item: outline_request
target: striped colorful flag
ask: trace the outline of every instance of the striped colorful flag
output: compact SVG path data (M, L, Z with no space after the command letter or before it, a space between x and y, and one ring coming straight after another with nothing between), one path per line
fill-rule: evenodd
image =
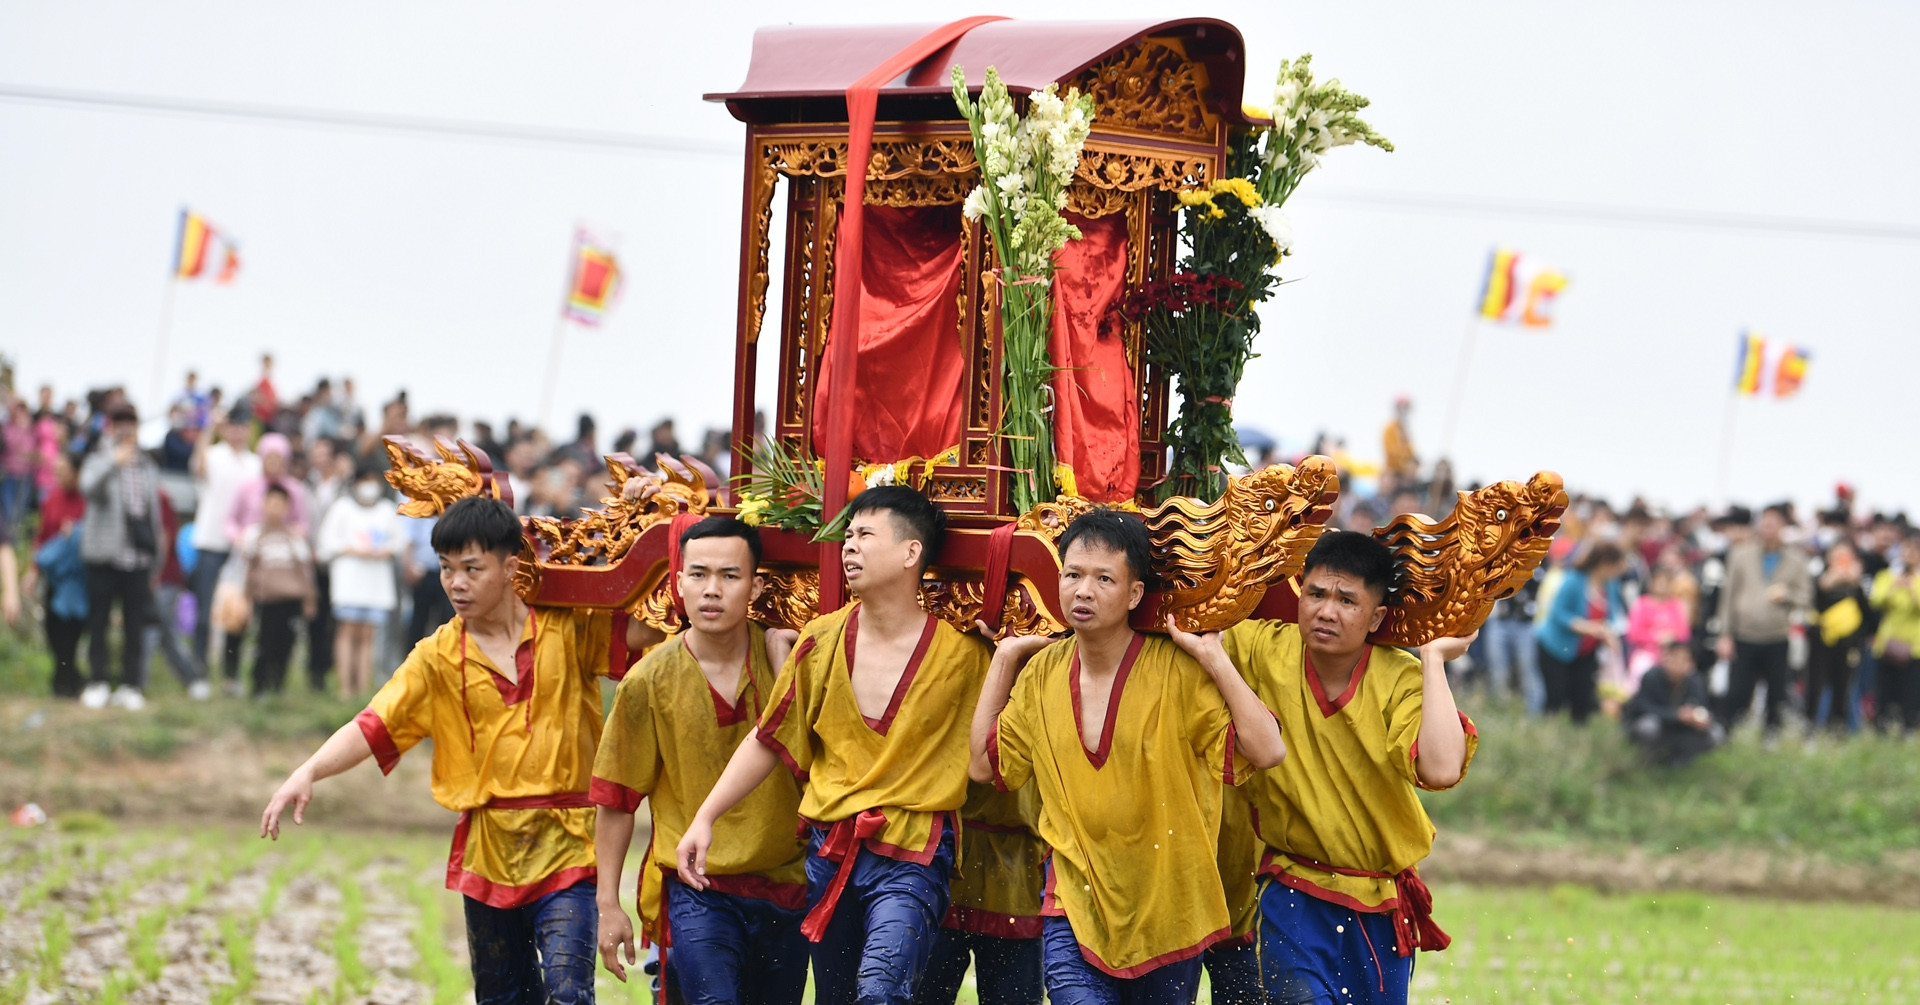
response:
M183 206L180 212L173 272L177 279L195 279L204 274L211 261L219 262L214 282L224 284L230 282L237 274L240 264L236 243L227 235L211 224L206 218Z
M603 321L620 287L621 273L615 256L611 249L597 242L585 230L575 232L572 275L563 311L564 316L589 326L597 326Z
M1551 309L1554 299L1568 284L1568 278L1564 272L1523 257L1519 252L1510 248L1498 247L1491 254L1478 305L1478 315L1485 319L1537 328L1551 327L1552 322Z
M1767 337L1749 330L1740 335L1734 389L1739 396L1784 399L1793 397L1800 388L1809 365L1810 352L1803 347Z

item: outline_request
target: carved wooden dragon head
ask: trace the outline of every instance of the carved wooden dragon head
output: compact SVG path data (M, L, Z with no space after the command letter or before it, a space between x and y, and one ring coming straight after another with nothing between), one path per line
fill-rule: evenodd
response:
M1377 639L1396 646L1419 646L1435 638L1464 636L1480 628L1497 600L1507 598L1525 584L1545 557L1568 501L1560 476L1542 471L1527 482L1501 481L1461 495L1452 514L1437 523L1415 514L1397 516L1373 535L1395 553L1395 572L1391 592L1395 607Z
M434 517L442 513L457 500L473 495L488 495L511 502L511 496L502 479L495 475L487 455L464 440L454 442L436 436L434 446L438 457L430 456L402 436L383 437L383 444L390 461L390 470L385 474L386 481L408 499L398 509L400 515L412 517Z
M1160 615L1172 613L1182 630L1201 631L1223 628L1251 615L1271 585L1299 572L1310 549L1323 530L1339 491L1338 476L1330 459L1310 455L1297 466L1279 465L1230 479L1224 496L1209 505L1179 496L1145 512L1154 546L1156 568L1167 590Z

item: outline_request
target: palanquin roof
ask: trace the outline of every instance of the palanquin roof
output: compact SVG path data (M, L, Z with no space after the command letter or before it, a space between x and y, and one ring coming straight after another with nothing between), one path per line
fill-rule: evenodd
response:
M1241 105L1245 71L1244 43L1238 30L1228 22L1207 18L1097 22L997 21L981 25L881 88L882 107L906 110L923 105L938 118L958 118L949 101L941 115L937 102L950 93L952 66L964 66L970 87L979 88L987 66L993 65L1012 92L1023 93L1070 80L1105 58L1147 37L1177 41L1188 57L1205 68L1207 83L1202 92L1209 112L1232 124L1247 124ZM788 24L757 29L747 79L736 91L707 94L706 100L723 102L742 122L845 120L844 91L858 79L939 25L921 24L821 26Z

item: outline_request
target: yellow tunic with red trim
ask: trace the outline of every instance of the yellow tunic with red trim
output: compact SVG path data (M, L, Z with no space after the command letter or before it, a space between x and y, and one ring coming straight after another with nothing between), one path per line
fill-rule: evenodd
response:
M970 722L992 653L986 644L931 617L882 717L870 721L862 715L852 690L851 669L858 637L860 604L856 603L807 623L780 675L756 733L805 784L799 814L815 823L832 824L875 810L885 815L884 825L862 844L876 853L923 863L931 859L948 817L965 803Z
M594 763L591 797L595 804L632 814L643 799L650 799L652 840L638 883L638 904L644 933L656 942L671 946L664 922L663 881L676 865L676 848L688 824L767 704L775 676L764 651L764 627L750 626L750 657L733 696L724 697L712 687L681 635L663 642L632 668L618 686ZM770 776L716 822L705 876L719 892L772 901L795 911L806 906L805 846L795 836L801 788L793 778L782 773Z
M1316 897L1360 911L1389 913L1402 907L1396 876L1408 873L1430 853L1435 830L1418 797L1415 764L1423 705L1423 680L1420 659L1396 647L1370 646L1343 695L1326 696L1316 673L1307 673L1308 659L1298 626L1287 622L1249 620L1223 632L1222 644L1245 680L1280 721L1288 752L1281 766L1258 774L1246 787L1253 804L1255 828L1266 849L1262 869L1282 883ZM1462 712L1468 764L1477 749L1477 736L1472 722ZM1306 862L1347 870L1335 872Z
M1223 785L1240 783L1251 767L1237 754L1232 719L1223 698L1200 665L1164 636L1136 635L1116 675L1098 750L1085 749L1079 722L1081 678L1076 639L1062 640L1039 652L1024 668L989 740L988 753L999 786L1012 790L1033 782L1040 797L1039 835L1052 847L1052 871L1042 913L1068 917L1086 961L1105 972L1126 979L1196 955L1229 936L1232 922L1216 862Z
M402 754L427 737L433 740L431 788L436 803L460 813L447 870L447 888L495 907L514 907L595 876L594 810L587 798L602 728L599 676L619 677L626 670L626 614L555 608L532 608L516 652L517 683L508 681L466 636L463 619L457 616L419 643L356 719L383 772L390 772Z
M1038 938L1042 933L1042 889L1045 879L1046 844L1037 835L1039 807L1038 787L1029 785L1006 793L989 784L969 783L966 802L961 811L963 836L950 885L950 905L942 926L958 930L1004 938Z
M1257 926L1259 917L1258 890L1263 846L1254 828L1248 784L1226 787L1223 793L1221 820L1216 862L1229 908L1232 935L1237 939L1250 936Z

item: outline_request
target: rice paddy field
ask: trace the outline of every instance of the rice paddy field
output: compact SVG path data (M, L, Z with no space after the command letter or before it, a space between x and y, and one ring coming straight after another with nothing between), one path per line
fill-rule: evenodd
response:
M442 888L446 838L419 832L386 833L306 827L272 845L232 826L137 827L78 814L52 826L10 829L0 841L0 1002L440 1003L470 1000L459 899ZM1584 887L1497 889L1443 884L1436 889L1437 915L1457 940L1449 951L1419 958L1414 1001L1439 1003L1562 1003L1911 1002L1920 999L1920 913L1884 907L1669 894L1600 895ZM607 1002L650 1001L643 984L621 985L603 973L599 997Z

